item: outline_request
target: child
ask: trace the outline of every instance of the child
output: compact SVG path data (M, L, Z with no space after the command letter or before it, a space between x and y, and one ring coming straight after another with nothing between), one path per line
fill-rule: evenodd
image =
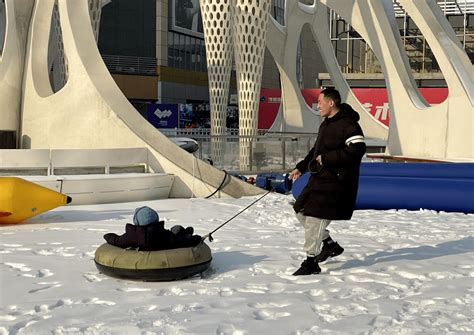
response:
M156 211L147 206L143 206L135 210L133 221L134 225L127 223L125 229L125 233L120 236L114 233L108 233L104 235L104 239L110 244L122 248L137 248L144 251L163 250L184 247L196 246L202 238L198 235L192 236L193 232L193 228L189 227L185 229L181 226L176 226L172 227L171 231L164 228L164 221L160 221Z

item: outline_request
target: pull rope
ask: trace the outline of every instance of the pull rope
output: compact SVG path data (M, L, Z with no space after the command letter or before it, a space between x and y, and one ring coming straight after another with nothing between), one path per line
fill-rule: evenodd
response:
M207 199L211 197L219 191L222 187L227 178L228 174L226 170L222 170L224 173L224 177L221 183L215 191L211 194L205 197Z
M192 153L191 155L192 157L192 178L193 176L192 181L191 198L194 198L194 189L195 173L195 157Z
M273 191L274 191L274 188L273 188L254 201L246 207L240 211L232 217L219 226L215 229L202 237L201 242L202 242L207 238L209 238L209 241L212 242L213 240L212 234L214 233L225 225L231 221L236 217L245 211L256 203L262 199L267 195Z

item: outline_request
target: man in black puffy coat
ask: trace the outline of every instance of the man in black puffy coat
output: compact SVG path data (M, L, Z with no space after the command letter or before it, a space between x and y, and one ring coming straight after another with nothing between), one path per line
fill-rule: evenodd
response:
M321 115L325 118L320 127L317 139L314 146L303 160L297 164L295 169L290 173L289 178L295 180L307 171L312 172L309 181L295 202L294 207L297 217L304 227L305 231L305 238L304 249L308 257L293 275L306 275L319 273L321 270L318 263L325 261L329 257L333 257L342 253L344 249L336 242L332 240L326 228L332 220L349 220L354 210L358 187L360 163L366 149L363 132L358 123L359 115L350 105L341 102L340 92L332 88L323 89L318 98L318 105Z

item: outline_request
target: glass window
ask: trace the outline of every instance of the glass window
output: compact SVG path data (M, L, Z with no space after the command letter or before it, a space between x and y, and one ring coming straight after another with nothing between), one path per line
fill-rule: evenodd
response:
M179 35L179 68L185 68L185 50L184 52L185 46L185 36L183 35Z
M285 24L284 19L284 7L285 5L284 0L274 0L273 12L272 14L275 20L282 25L284 25Z
M404 36L405 34L405 17L397 17L396 19L399 30L401 36Z
M465 48L469 58L470 58L472 64L473 62L474 64L474 39L472 36L468 38L466 38Z
M185 43L184 47L185 55L185 61L184 68L190 70L191 70L191 40L190 36L185 36Z
M335 12L331 10L329 18L330 20L330 36L336 58L343 72L381 73L380 65L373 52L357 32L348 24ZM431 49L421 31L416 24L395 0L394 5L396 21L409 61L411 68L413 72L440 72L440 67ZM465 49L472 63L474 59L474 11L474 3L468 7L463 7L463 1L459 1L461 8L465 8L466 15L461 14L457 11L448 8L446 18L453 28ZM312 0L297 0L306 3Z
M207 72L206 55L206 53L205 44L203 40L201 40L200 55L201 53L200 61L201 71L206 72Z
M420 36L422 35L421 32L415 23L412 19L408 17L407 19L407 23L406 27L407 27L406 31L406 35L409 36Z
M203 72L207 71L205 56L205 49L204 40L195 37L174 32L168 32L168 52L169 66L194 71L199 71Z
M174 56L173 39L173 34L172 32L168 32L168 42L169 40L168 47L168 66L170 67L174 67Z
M465 33L464 32L464 16L462 15L448 15L447 18L454 30L457 35Z

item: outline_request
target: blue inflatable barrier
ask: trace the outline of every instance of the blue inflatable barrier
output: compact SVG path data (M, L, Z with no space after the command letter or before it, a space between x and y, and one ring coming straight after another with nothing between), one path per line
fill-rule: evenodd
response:
M405 177L428 178L451 178L474 179L474 163L392 163L362 163L360 169L360 176L387 176Z
M294 198L297 199L301 192L308 182L311 174L309 173L305 173L293 182L293 183L291 191Z
M255 184L259 187L268 190L274 190L279 193L285 194L289 193L292 188L293 182L288 179L288 173L281 174L283 173L262 173L257 175Z
M359 182L359 189L356 202L356 209L398 209L419 210L420 208L440 211L455 212L474 213L474 180L462 179L417 178L361 176Z
M450 212L474 213L474 164L445 164L423 163L419 164L405 163L365 163L361 165L358 196L356 202L356 209L400 209L417 210L421 208ZM296 200L308 182L310 174L306 173L294 182L292 188L292 193Z

